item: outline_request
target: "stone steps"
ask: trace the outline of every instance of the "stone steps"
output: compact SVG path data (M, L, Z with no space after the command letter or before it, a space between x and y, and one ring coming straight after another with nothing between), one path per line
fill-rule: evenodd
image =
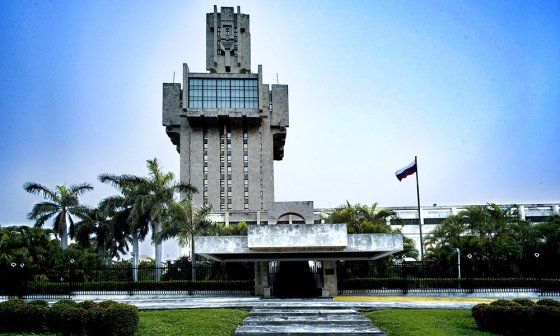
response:
M370 320L358 313L355 309L334 304L312 304L308 305L300 304L272 304L252 309L249 315L237 329L235 333L236 336L271 335L280 336L286 335L311 336L328 335L353 336L364 335L386 336L386 334L373 326Z

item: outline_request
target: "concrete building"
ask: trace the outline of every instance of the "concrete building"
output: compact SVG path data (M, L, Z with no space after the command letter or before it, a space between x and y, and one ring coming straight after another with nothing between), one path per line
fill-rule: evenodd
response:
M206 68L210 73L191 72L187 64L183 64L183 85L176 83L163 83L163 116L162 121L168 135L180 154L180 179L195 186L200 192L194 195L194 202L199 205L206 202L211 204L216 213L226 214L230 211L265 211L268 203L274 202L274 160L282 160L287 129L289 125L288 85L270 85L263 83L263 72L260 64L257 73L251 73L251 52L249 15L240 13L240 8L223 7L219 13L214 6L214 12L206 15Z
M260 64L256 73L251 72L251 49L249 16L241 13L240 8L222 7L220 11L215 7L206 17L206 73L191 72L187 64L183 64L183 83L164 83L162 121L168 135L180 154L180 180L194 186L201 191L192 197L195 204L209 203L214 207L213 220L226 223L244 221L250 223L247 236L221 237L196 237L195 254L221 261L255 261L255 294L266 296L331 296L337 294L336 259L376 259L402 250L402 234L348 234L346 224L315 224L313 202L274 202L274 161L283 159L286 135L289 124L288 87L284 85L263 83L263 72Z

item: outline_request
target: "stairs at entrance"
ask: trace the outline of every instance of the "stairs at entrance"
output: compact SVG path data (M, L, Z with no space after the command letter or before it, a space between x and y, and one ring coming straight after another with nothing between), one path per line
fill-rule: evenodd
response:
M234 335L241 336L266 335L311 335L315 336L322 335L338 335L343 336L358 335L362 336L367 335L386 336L386 334L373 326L370 320L364 317L352 307L338 305L333 302L316 303L312 301L304 301L289 303L273 303L253 308L249 315L237 329Z

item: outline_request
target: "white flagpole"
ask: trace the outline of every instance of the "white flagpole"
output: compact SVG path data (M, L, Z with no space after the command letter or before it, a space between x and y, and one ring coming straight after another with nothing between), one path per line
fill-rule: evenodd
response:
M417 194L418 214L418 220L420 239L420 253L421 261L423 262L424 251L423 238L422 230L421 215L420 201L419 184L419 176L418 178L419 172L418 174L419 168L418 170L417 156L415 156L416 174L417 190Z

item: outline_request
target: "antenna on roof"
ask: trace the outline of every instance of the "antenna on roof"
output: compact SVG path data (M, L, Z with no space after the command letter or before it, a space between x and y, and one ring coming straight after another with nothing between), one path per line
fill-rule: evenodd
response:
M173 73L173 85L175 82L175 70Z
M278 75L278 73L276 73L276 78L277 84L279 84Z

